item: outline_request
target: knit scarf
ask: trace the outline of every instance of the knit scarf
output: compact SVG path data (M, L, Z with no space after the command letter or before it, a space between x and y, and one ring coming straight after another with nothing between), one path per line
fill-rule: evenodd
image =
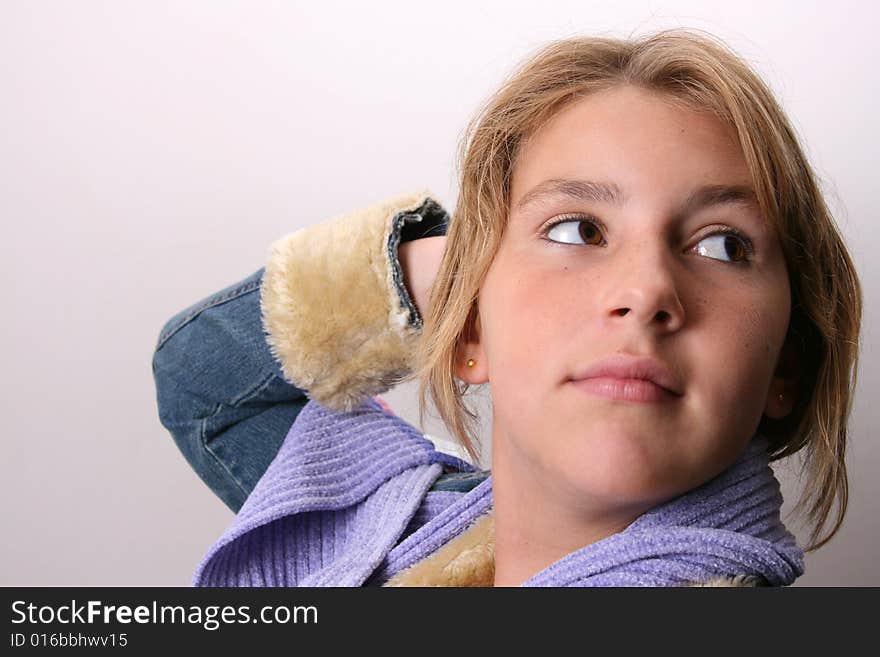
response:
M778 483L768 464L766 439L757 434L740 458L722 473L705 484L648 511L622 531L571 553L536 574L521 585L526 587L569 586L678 586L709 582L719 578L735 578L771 586L789 585L803 573L803 555L793 536L781 523L779 513L782 501ZM406 569L472 524L492 508L492 481L490 477L454 503L392 551L383 570L376 575L382 579Z
M709 482L647 512L622 531L567 555L525 582L524 586L672 586L740 575L755 577L760 582L773 586L788 585L803 573L803 555L793 536L782 524L779 514L782 501L779 485L768 464L766 440L758 434L734 464Z
M474 468L435 450L419 431L400 418L387 414L372 400L350 413L331 412L312 401L302 410L279 453L227 531L202 560L192 582L197 586L352 586L381 584L432 554L464 532L493 508L491 476L468 492L428 492L446 464ZM781 493L767 459L767 440L757 434L737 461L710 481L643 514L624 530L569 554L531 577L523 586L674 586L742 576L771 585L788 585L803 573L803 554L780 519Z

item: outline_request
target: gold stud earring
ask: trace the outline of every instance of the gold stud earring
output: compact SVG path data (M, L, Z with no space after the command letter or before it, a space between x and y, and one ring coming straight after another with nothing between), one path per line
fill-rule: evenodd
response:
M784 398L784 394L783 393L779 393L778 395L778 399L781 403L782 402Z
M466 363L468 367L474 367L476 363L476 362L473 358L469 358Z

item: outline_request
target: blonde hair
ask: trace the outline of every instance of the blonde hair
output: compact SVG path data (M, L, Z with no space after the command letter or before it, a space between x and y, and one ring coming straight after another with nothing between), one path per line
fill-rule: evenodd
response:
M803 492L794 510L804 512L811 526L809 551L824 545L840 528L847 508L848 482L844 458L849 415L856 381L862 301L860 284L852 262L791 125L762 79L718 39L699 31L677 29L633 39L582 37L552 41L519 66L470 122L459 147L460 192L415 358L414 376L420 379L420 416L423 422L428 391L446 427L476 461L475 415L463 399L470 386L454 375L461 342L474 328L477 294L500 243L509 209L509 183L522 143L565 106L589 94L626 83L659 92L689 108L711 111L736 131L763 213L779 237L791 281L792 309L788 336L796 350L800 367L799 399L791 415L778 422L764 416L759 428L770 440L769 455L772 461L805 449ZM828 531L822 534L836 501L836 513Z

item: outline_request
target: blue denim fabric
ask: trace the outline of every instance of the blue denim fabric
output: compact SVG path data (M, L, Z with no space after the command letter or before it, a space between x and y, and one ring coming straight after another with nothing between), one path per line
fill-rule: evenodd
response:
M297 415L308 401L304 392L286 381L266 342L261 322L260 289L265 267L248 277L202 300L177 314L166 323L160 334L152 364L157 393L159 417L192 467L203 480L233 511L237 512L278 451Z
M287 382L269 349L262 326L260 302L260 288L265 270L264 266L250 276L194 304L172 317L161 330L152 363L160 419L189 463L206 484L234 511L238 511L277 453L296 417L309 400L304 391ZM392 226L386 247L394 285L403 306L408 311L410 327L421 328L422 320L403 281L403 273L397 256L400 243L429 236L445 234L450 218L441 206L430 198L417 208L397 213L392 219ZM480 483L472 478L450 481L443 476L439 490L457 490ZM459 470L451 456L448 471Z
M392 219L392 224L386 247L394 285L402 305L408 312L408 322L411 328L419 329L423 328L423 320L403 280L403 272L398 255L399 246L406 242L418 239L446 234L450 218L444 209L432 199L427 198L422 205L411 211L398 212Z
M195 472L230 509L237 512L277 453L296 417L308 401L305 392L284 380L279 366L269 351L261 321L260 292L264 267L251 276L212 295L178 313L167 322L161 331L152 363L160 419ZM450 456L445 471L432 487L432 491L468 491L487 478L489 471L472 472L472 467Z

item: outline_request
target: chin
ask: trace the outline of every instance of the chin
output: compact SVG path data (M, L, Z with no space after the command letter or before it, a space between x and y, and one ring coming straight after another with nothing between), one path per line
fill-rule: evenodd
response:
M581 455L576 459L565 459L556 465L559 479L566 482L566 486L575 496L611 506L622 507L650 506L680 494L686 487L686 482L682 481L676 468L651 458L643 449L623 450L605 450Z

